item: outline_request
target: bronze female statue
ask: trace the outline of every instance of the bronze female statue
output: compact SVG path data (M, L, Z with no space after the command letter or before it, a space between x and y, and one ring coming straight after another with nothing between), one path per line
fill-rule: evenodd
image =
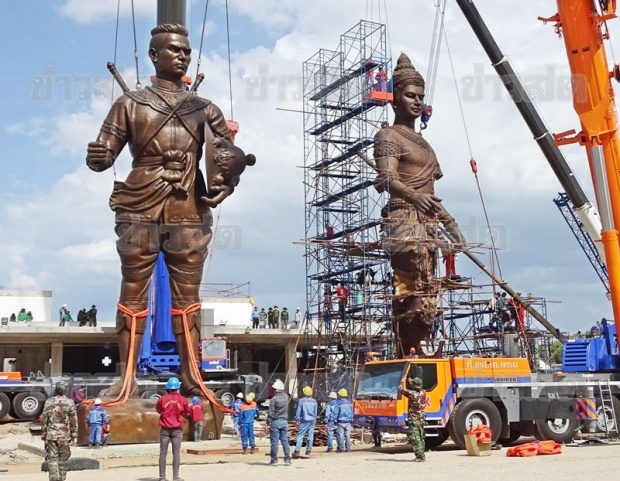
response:
M393 125L382 129L376 134L374 154L378 173L375 184L378 191L389 193L389 201L384 210L383 238L384 248L389 252L393 271L394 298L393 303L394 327L399 346L400 355L408 354L412 347L419 351L419 342L428 338L434 322L439 285L435 277L437 262L437 231L439 222L459 244L466 242L455 221L448 213L435 193L434 183L443 175L435 154L430 145L415 128L415 122L424 112L424 79L415 69L406 55L401 53L393 73L394 95L393 106L395 117Z

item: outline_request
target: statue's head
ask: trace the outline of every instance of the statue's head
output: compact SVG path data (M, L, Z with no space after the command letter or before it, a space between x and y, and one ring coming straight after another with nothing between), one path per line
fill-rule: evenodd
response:
M156 77L166 80L175 81L181 80L186 73L191 61L191 49L188 37L188 31L184 26L177 24L162 24L151 30L151 39L149 47L149 56L153 64L156 71Z
M393 107L396 115L408 117L417 118L423 113L424 105L424 98L425 82L423 77L413 66L409 58L406 54L402 53L399 57L393 75L394 96Z

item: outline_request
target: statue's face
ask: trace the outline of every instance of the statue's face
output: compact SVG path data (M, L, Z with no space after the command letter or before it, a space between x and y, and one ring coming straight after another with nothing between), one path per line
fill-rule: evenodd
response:
M153 48L149 51L149 55L156 69L158 76L167 79L181 79L186 73L191 60L191 50L188 38L182 35L170 33L164 34L159 34L161 38L158 37L157 48Z
M424 87L412 85L408 85L403 88L397 90L394 100L394 106L395 104L397 114L412 118L419 118L423 112L424 106Z

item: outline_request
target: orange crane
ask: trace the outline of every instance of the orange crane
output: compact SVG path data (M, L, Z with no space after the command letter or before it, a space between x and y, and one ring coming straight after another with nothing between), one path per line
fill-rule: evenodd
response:
M610 37L606 22L616 17L616 0L557 0L558 14L548 18L538 17L544 22L554 22L555 31L564 41L572 77L573 95L573 104L581 123L581 131L577 133L573 130L555 135L557 145L578 143L586 149L602 226L601 235L609 277L611 299L616 328L616 332L620 332L620 248L617 229L620 225L620 145L614 93L610 78L620 81L620 68L616 65L610 70L608 63L604 43Z

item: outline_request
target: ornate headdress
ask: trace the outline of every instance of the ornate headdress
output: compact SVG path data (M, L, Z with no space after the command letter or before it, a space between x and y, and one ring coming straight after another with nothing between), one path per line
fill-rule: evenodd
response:
M425 82L422 76L413 66L409 58L406 54L402 53L397 60L397 64L393 72L393 81L394 89L399 89L409 85L413 85L423 87L425 87Z

